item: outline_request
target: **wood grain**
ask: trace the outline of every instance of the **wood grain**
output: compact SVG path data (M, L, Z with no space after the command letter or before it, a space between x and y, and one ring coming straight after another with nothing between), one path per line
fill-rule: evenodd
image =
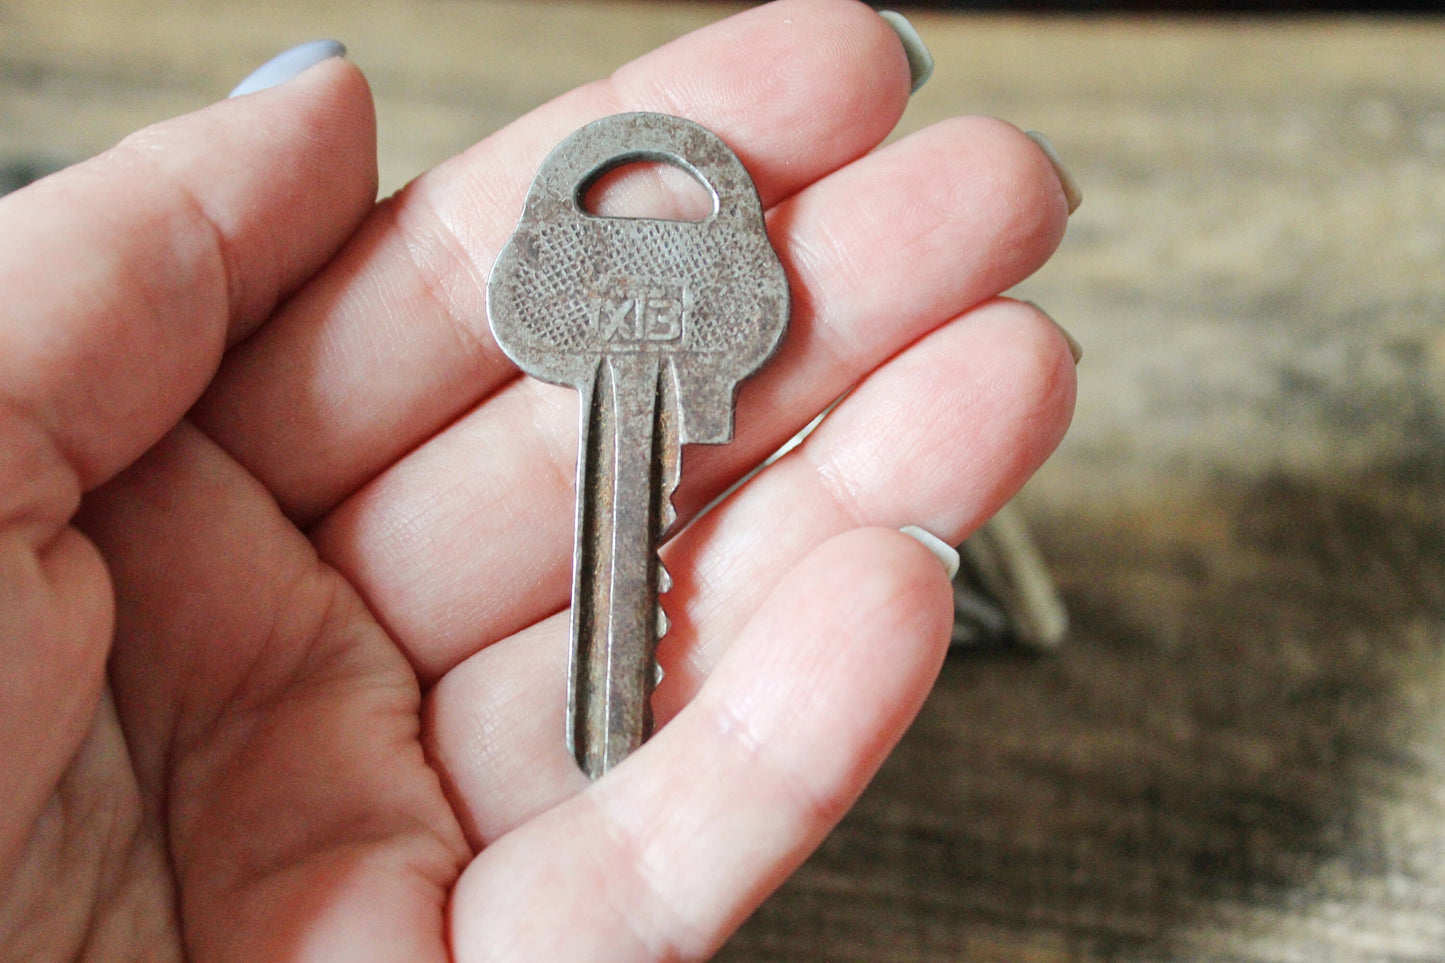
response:
M1043 304L1085 344L1078 412L1070 438L1022 499L1075 615L1073 642L1047 659L988 652L951 658L924 713L857 808L816 855L737 935L722 958L763 961L1445 960L1445 278L1445 21L1017 19L921 12L914 19L940 66L909 109L904 131L957 111L993 113L1048 133L1086 191L1059 256L1021 292ZM98 150L138 125L206 103L279 48L319 35L345 38L378 93L384 189L390 189L544 99L731 8L720 5L411 1L236 4L5 0L0 3L0 158L73 158Z

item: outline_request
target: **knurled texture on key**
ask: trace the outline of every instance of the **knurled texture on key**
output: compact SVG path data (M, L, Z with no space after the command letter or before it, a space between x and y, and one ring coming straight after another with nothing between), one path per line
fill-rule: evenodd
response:
M511 334L520 347L569 353L650 350L751 355L761 323L777 310L761 296L757 276L737 268L768 263L761 258L773 256L765 240L724 229L721 225L597 218L572 220L524 227L519 238L524 243L509 282L500 295L517 326ZM608 340L607 325L599 323L599 313L624 295L645 296L648 288L676 288L681 290L682 311L678 338Z

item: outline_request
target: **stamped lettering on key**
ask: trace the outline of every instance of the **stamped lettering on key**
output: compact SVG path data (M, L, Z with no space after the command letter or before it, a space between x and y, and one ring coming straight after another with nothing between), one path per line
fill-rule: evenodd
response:
M659 342L677 342L682 341L685 321L685 292L683 283L640 284L615 282L606 286L602 297L597 300L594 313L590 316L599 342L614 350L640 350Z

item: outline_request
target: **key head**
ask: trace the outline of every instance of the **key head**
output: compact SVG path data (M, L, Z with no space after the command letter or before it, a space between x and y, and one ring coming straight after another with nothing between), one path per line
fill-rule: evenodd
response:
M632 113L604 117L572 133L546 157L532 185L518 226L494 265L488 285L488 311L493 334L505 353L527 373L542 380L574 387L591 380L601 356L655 352L675 380L681 442L721 442L731 438L733 401L737 383L772 357L785 331L791 306L786 274L767 237L761 203L747 169L721 139L696 123L660 113ZM675 165L694 175L713 195L713 211L697 222L597 216L585 211L582 198L599 177L620 166L640 161L659 161Z

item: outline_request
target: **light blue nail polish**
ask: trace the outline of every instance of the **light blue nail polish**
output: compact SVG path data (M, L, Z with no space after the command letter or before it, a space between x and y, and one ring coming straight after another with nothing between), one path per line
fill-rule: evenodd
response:
M1053 167L1058 178L1065 198L1068 213L1072 214L1082 204L1083 196L1080 188L1049 139L1043 134L1037 131L1025 131L1026 135L1041 149Z
M336 40L318 40L301 44L274 57L249 75L230 92L229 97L235 97L270 88L292 79L311 67L331 58L345 56L347 48Z
M934 71L935 63L933 57L917 31L906 17L901 13L885 10L878 13L897 35L905 51L910 71L911 85L910 93L916 92L925 84Z
M954 547L930 532L918 526L909 525L899 529L900 532L918 541L937 558L951 581L957 573L961 564L960 554Z

